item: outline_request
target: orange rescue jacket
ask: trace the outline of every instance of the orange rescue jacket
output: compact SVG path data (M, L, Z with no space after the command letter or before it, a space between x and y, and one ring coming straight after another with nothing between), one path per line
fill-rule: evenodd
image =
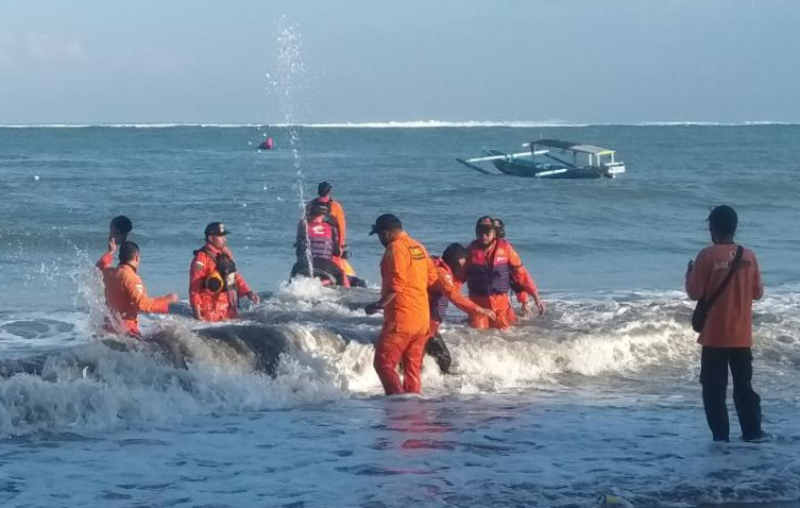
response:
M212 245L207 243L203 248L197 250L190 266L189 287L189 299L192 307L202 320L214 322L234 318L238 315L238 298L246 295L252 291L239 272L234 272L235 288L215 292L206 288L206 279L217 271L217 257L221 254L225 254L234 259L227 248L224 253Z
M430 304L430 313L432 321L441 322L447 306L448 300L465 313L470 314L477 312L480 307L461 293L463 282L455 278L449 266L441 258L433 258L433 262L437 272L437 280L428 289Z
M98 261L97 265L102 271L105 287L106 303L112 314L105 327L111 331L126 333L135 336L140 336L140 330L138 324L138 316L139 312L160 313L168 313L169 301L165 296L154 298L149 297L140 277L132 266L125 264L121 264L116 267L111 266L111 256L108 252Z

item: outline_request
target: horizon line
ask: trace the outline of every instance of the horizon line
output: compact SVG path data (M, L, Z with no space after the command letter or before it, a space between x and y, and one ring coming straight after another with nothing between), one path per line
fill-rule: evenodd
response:
M214 122L106 122L72 123L68 122L56 123L18 123L0 124L0 128L16 129L33 128L177 128L184 127L207 128L335 128L369 129L386 128L489 128L493 127L518 128L553 128L607 126L643 127L666 126L727 126L732 127L782 125L800 125L800 121L753 120L733 122L696 120L672 121L603 122L573 122L557 120L530 121L526 120L474 120L460 121L438 120L421 120L391 121L340 122L296 122L266 123L244 122L240 123Z

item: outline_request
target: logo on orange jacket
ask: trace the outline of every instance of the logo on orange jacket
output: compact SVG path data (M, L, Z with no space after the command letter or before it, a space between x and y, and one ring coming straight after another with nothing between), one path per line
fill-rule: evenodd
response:
M412 259L418 260L422 260L426 258L424 250L421 247L413 245L409 247L409 251Z

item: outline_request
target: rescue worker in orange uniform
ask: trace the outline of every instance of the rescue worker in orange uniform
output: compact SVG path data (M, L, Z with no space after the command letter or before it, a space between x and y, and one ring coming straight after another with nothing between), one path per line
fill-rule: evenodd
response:
M322 203L326 205L328 209L327 213L338 229L338 239L340 256L345 256L346 248L346 243L347 229L345 213L340 203L331 198L332 185L325 180L318 185L318 197L312 200L307 206L308 210L314 204Z
M426 345L425 352L435 358L442 373L448 373L451 362L451 357L448 349L439 332L440 323L444 321L445 312L450 302L468 315L479 314L491 320L496 320L495 313L491 310L479 306L461 293L461 287L466 279L465 268L468 252L461 244L453 243L447 247L440 258L432 257L433 263L437 271L437 281L428 290L430 313L430 326L428 334L429 339Z
M299 221L295 244L297 261L292 269L291 278L299 274L307 276L311 275L308 265L310 256L314 275L321 278L324 283L328 281L344 287L350 287L348 278L337 264L333 263L333 258L341 253L337 226L325 219L329 210L327 203L315 202L310 203L306 219Z
M428 293L427 288L436 283L436 270L425 248L405 232L399 219L391 214L384 214L377 218L370 234L377 234L386 249L381 264L382 287L380 300L365 306L368 316L383 309L384 313L383 327L375 349L374 366L387 395L402 393L419 393L421 389L421 366L428 337L430 323ZM397 364L402 360L404 373L402 383L396 371Z
M511 285L511 290L515 293L517 300L521 305L521 315L526 316L530 314L530 301L528 293L524 288L525 286L535 287L535 283L527 270L523 267L519 272L517 278L523 281L522 283L516 282L515 278L512 278ZM496 233L497 239L505 239L506 237L504 222L499 218L494 217L492 220Z
M526 276L521 259L508 241L496 238L496 231L491 217L481 217L476 225L476 240L472 242L468 248L467 273L467 282L470 299L477 304L495 312L497 318L492 320L480 315L470 316L470 326L481 329L492 328L506 329L517 321L508 294L511 288L512 281L520 285L523 290L532 296L541 316L545 310L544 303L539 296L538 290L531 276Z
M206 244L194 252L194 257L191 263L189 281L189 298L195 317L201 320L214 322L234 318L238 315L239 298L246 296L256 305L260 300L256 293L252 291L237 269L233 256L227 245L226 236L228 232L222 222L212 222L205 227Z
M105 285L105 296L107 305L110 311L110 316L106 318L105 330L115 333L125 333L131 336L142 339L138 323L138 316L139 312L158 313L167 313L169 304L178 301L178 294L172 293L165 296L154 298L149 297L141 279L137 272L140 262L140 254L138 245L134 242L126 241L121 244L119 255L119 263L117 267L112 267L110 260L116 247L115 237L111 237L109 241L109 251L98 261L97 266L102 272Z
M332 262L337 265L344 274L347 279L350 286L359 287L366 287L366 283L361 279L357 277L353 268L347 260L348 254L346 242L347 232L346 216L340 202L332 199L331 194L332 186L328 181L319 182L318 189L318 197L307 204L307 210L314 204L322 204L328 207L326 215L326 220L336 226L338 232L339 252L331 258Z

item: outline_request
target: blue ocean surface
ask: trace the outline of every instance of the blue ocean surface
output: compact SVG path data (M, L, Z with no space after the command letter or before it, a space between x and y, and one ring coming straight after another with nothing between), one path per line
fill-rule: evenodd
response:
M694 506L733 503L797 502L800 497L800 373L800 280L798 220L800 125L485 125L480 123L422 128L393 125L0 127L0 401L0 505L33 506L598 506L600 496L613 495L634 506ZM380 213L396 213L409 233L437 255L451 242L470 242L478 216L498 216L549 305L545 316L523 318L516 328L502 332L469 330L462 314L452 308L442 334L453 355L455 374L442 376L432 358L425 358L422 397L385 398L371 362L382 316L365 316L362 305L377 298L382 247L368 229ZM693 306L682 290L686 263L710 241L705 220L711 207L725 203L739 211L738 241L756 251L767 293L754 307L754 388L761 394L766 430L776 436L771 443L714 445L705 422L698 381L699 347L688 323ZM141 328L163 346L157 349L102 334L103 288L94 263L105 250L108 220L119 213L133 218L132 239L142 247L141 274L152 296L176 291L182 299L169 315L144 316ZM326 179L347 213L350 262L369 288L337 291L308 280L286 281L294 259L294 236L303 205ZM628 170L616 179L551 180L482 175L455 162L490 148L520 152L522 143L541 138L558 138L611 147ZM187 313L189 263L211 221L224 221L240 272L263 297L261 305L246 304L235 326L198 324ZM266 135L275 138L275 150L256 150ZM732 436L738 436L738 421L730 400Z

